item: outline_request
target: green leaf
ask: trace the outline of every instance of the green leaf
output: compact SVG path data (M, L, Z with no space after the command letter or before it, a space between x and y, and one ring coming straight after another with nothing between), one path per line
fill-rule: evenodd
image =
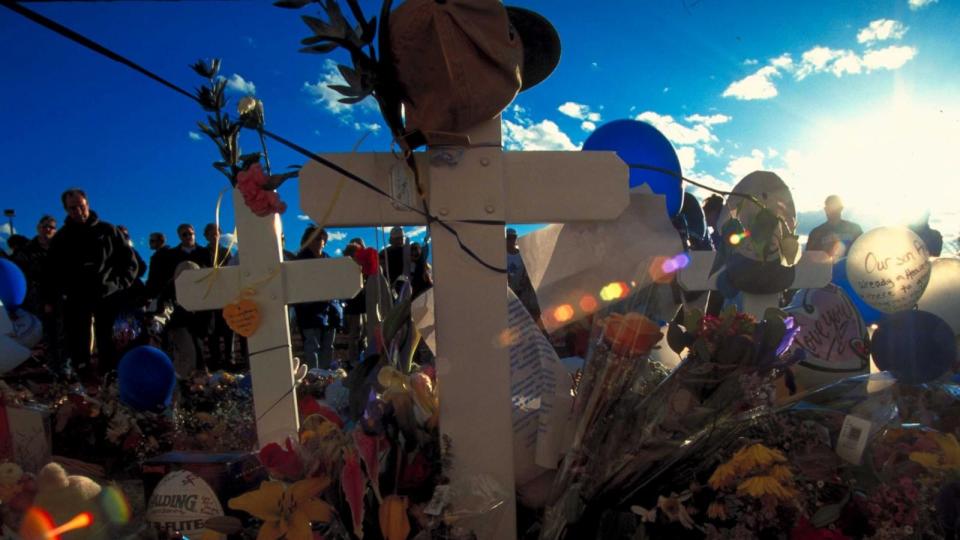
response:
M812 526L818 528L826 527L837 520L841 515L843 509L850 499L849 491L844 498L839 503L823 506L812 516L810 521Z
M700 322L703 317L703 312L697 308L684 310L684 327L690 332L697 332L700 326Z
M282 8L291 9L298 9L304 7L314 0L278 0L274 2L274 6Z
M341 103L348 104L354 104L364 100L368 97L369 93L360 96L352 97L347 97L337 100Z
M327 85L329 89L333 90L345 96L350 97L355 97L361 95L363 89L355 88L350 86L338 85Z
M319 18L307 15L302 15L301 18L314 33L316 36L339 37L343 37L342 32L338 32L334 26Z
M778 217L769 209L763 208L755 215L749 228L750 232L750 239L757 251L763 261L766 261L767 254L767 250L775 238L775 234L780 223Z
M347 84L353 87L362 87L362 78L359 72L345 65L340 64L337 67Z
M780 241L781 264L788 266L792 265L797 262L797 257L800 248L799 243L799 236L793 234L783 235Z
M326 44L316 45L299 49L299 52L303 53L314 54L325 54L331 52L336 49L338 45L334 43L324 43Z

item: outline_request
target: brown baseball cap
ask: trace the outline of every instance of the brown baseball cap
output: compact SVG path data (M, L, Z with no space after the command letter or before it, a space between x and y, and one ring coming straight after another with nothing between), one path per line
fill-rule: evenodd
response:
M529 88L545 79L558 64L560 53L560 43L556 31L545 18L531 11L519 8L505 8L499 0L407 0L390 14L390 45L398 80L402 88L406 132L421 131L429 141L430 133L453 133L462 132L497 115L509 105L519 91Z

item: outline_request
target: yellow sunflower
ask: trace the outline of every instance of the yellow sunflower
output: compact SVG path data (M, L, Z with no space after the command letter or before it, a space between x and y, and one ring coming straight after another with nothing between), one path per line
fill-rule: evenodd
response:
M712 489L719 489L734 482L738 474L738 471L735 464L731 460L718 466L707 482Z
M330 483L329 478L315 477L299 481L289 486L277 481L264 481L259 489L244 494L229 501L228 505L231 509L244 511L264 522L259 531L257 540L276 540L283 537L287 540L312 540L311 522L328 522L333 511L330 505L317 497Z
M771 495L778 499L783 500L790 499L796 495L795 491L789 487L785 487L772 476L754 476L740 483L737 488L737 494L740 495L746 494L755 498L760 498L765 495Z
M741 472L763 467L776 463L785 463L786 459L780 451L769 448L761 444L756 444L743 448L735 454L731 460Z

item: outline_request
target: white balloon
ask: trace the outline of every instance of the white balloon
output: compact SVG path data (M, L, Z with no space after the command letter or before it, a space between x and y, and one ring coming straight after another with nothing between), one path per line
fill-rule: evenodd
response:
M846 264L847 274L854 291L869 305L881 311L888 313L912 309L923 293L930 278L931 268L928 251L922 239L906 227L881 227L863 234L850 247Z
M960 260L951 258L936 259L932 264L929 282L918 303L918 308L936 315L943 319L949 325L956 335L960 335Z

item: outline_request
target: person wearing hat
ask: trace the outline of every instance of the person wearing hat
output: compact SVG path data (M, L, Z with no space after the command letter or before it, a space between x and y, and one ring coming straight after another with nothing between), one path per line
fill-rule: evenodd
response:
M540 328L545 329L541 317L541 309L534 289L531 282L517 244L517 231L509 227L506 231L507 271L508 286L514 292Z
M853 243L863 232L858 224L842 219L843 203L838 195L829 195L825 201L825 212L827 221L813 229L810 234L806 247L806 251L824 251L835 257L842 257Z
M339 300L296 303L294 309L304 344L304 352L307 358L306 362L310 368L330 369L334 359L334 343L337 331L342 327L343 317L343 307ZM323 228L317 232L317 225L309 225L304 232L301 241L301 248L297 255L296 260L304 260L330 258L324 249L329 235Z

